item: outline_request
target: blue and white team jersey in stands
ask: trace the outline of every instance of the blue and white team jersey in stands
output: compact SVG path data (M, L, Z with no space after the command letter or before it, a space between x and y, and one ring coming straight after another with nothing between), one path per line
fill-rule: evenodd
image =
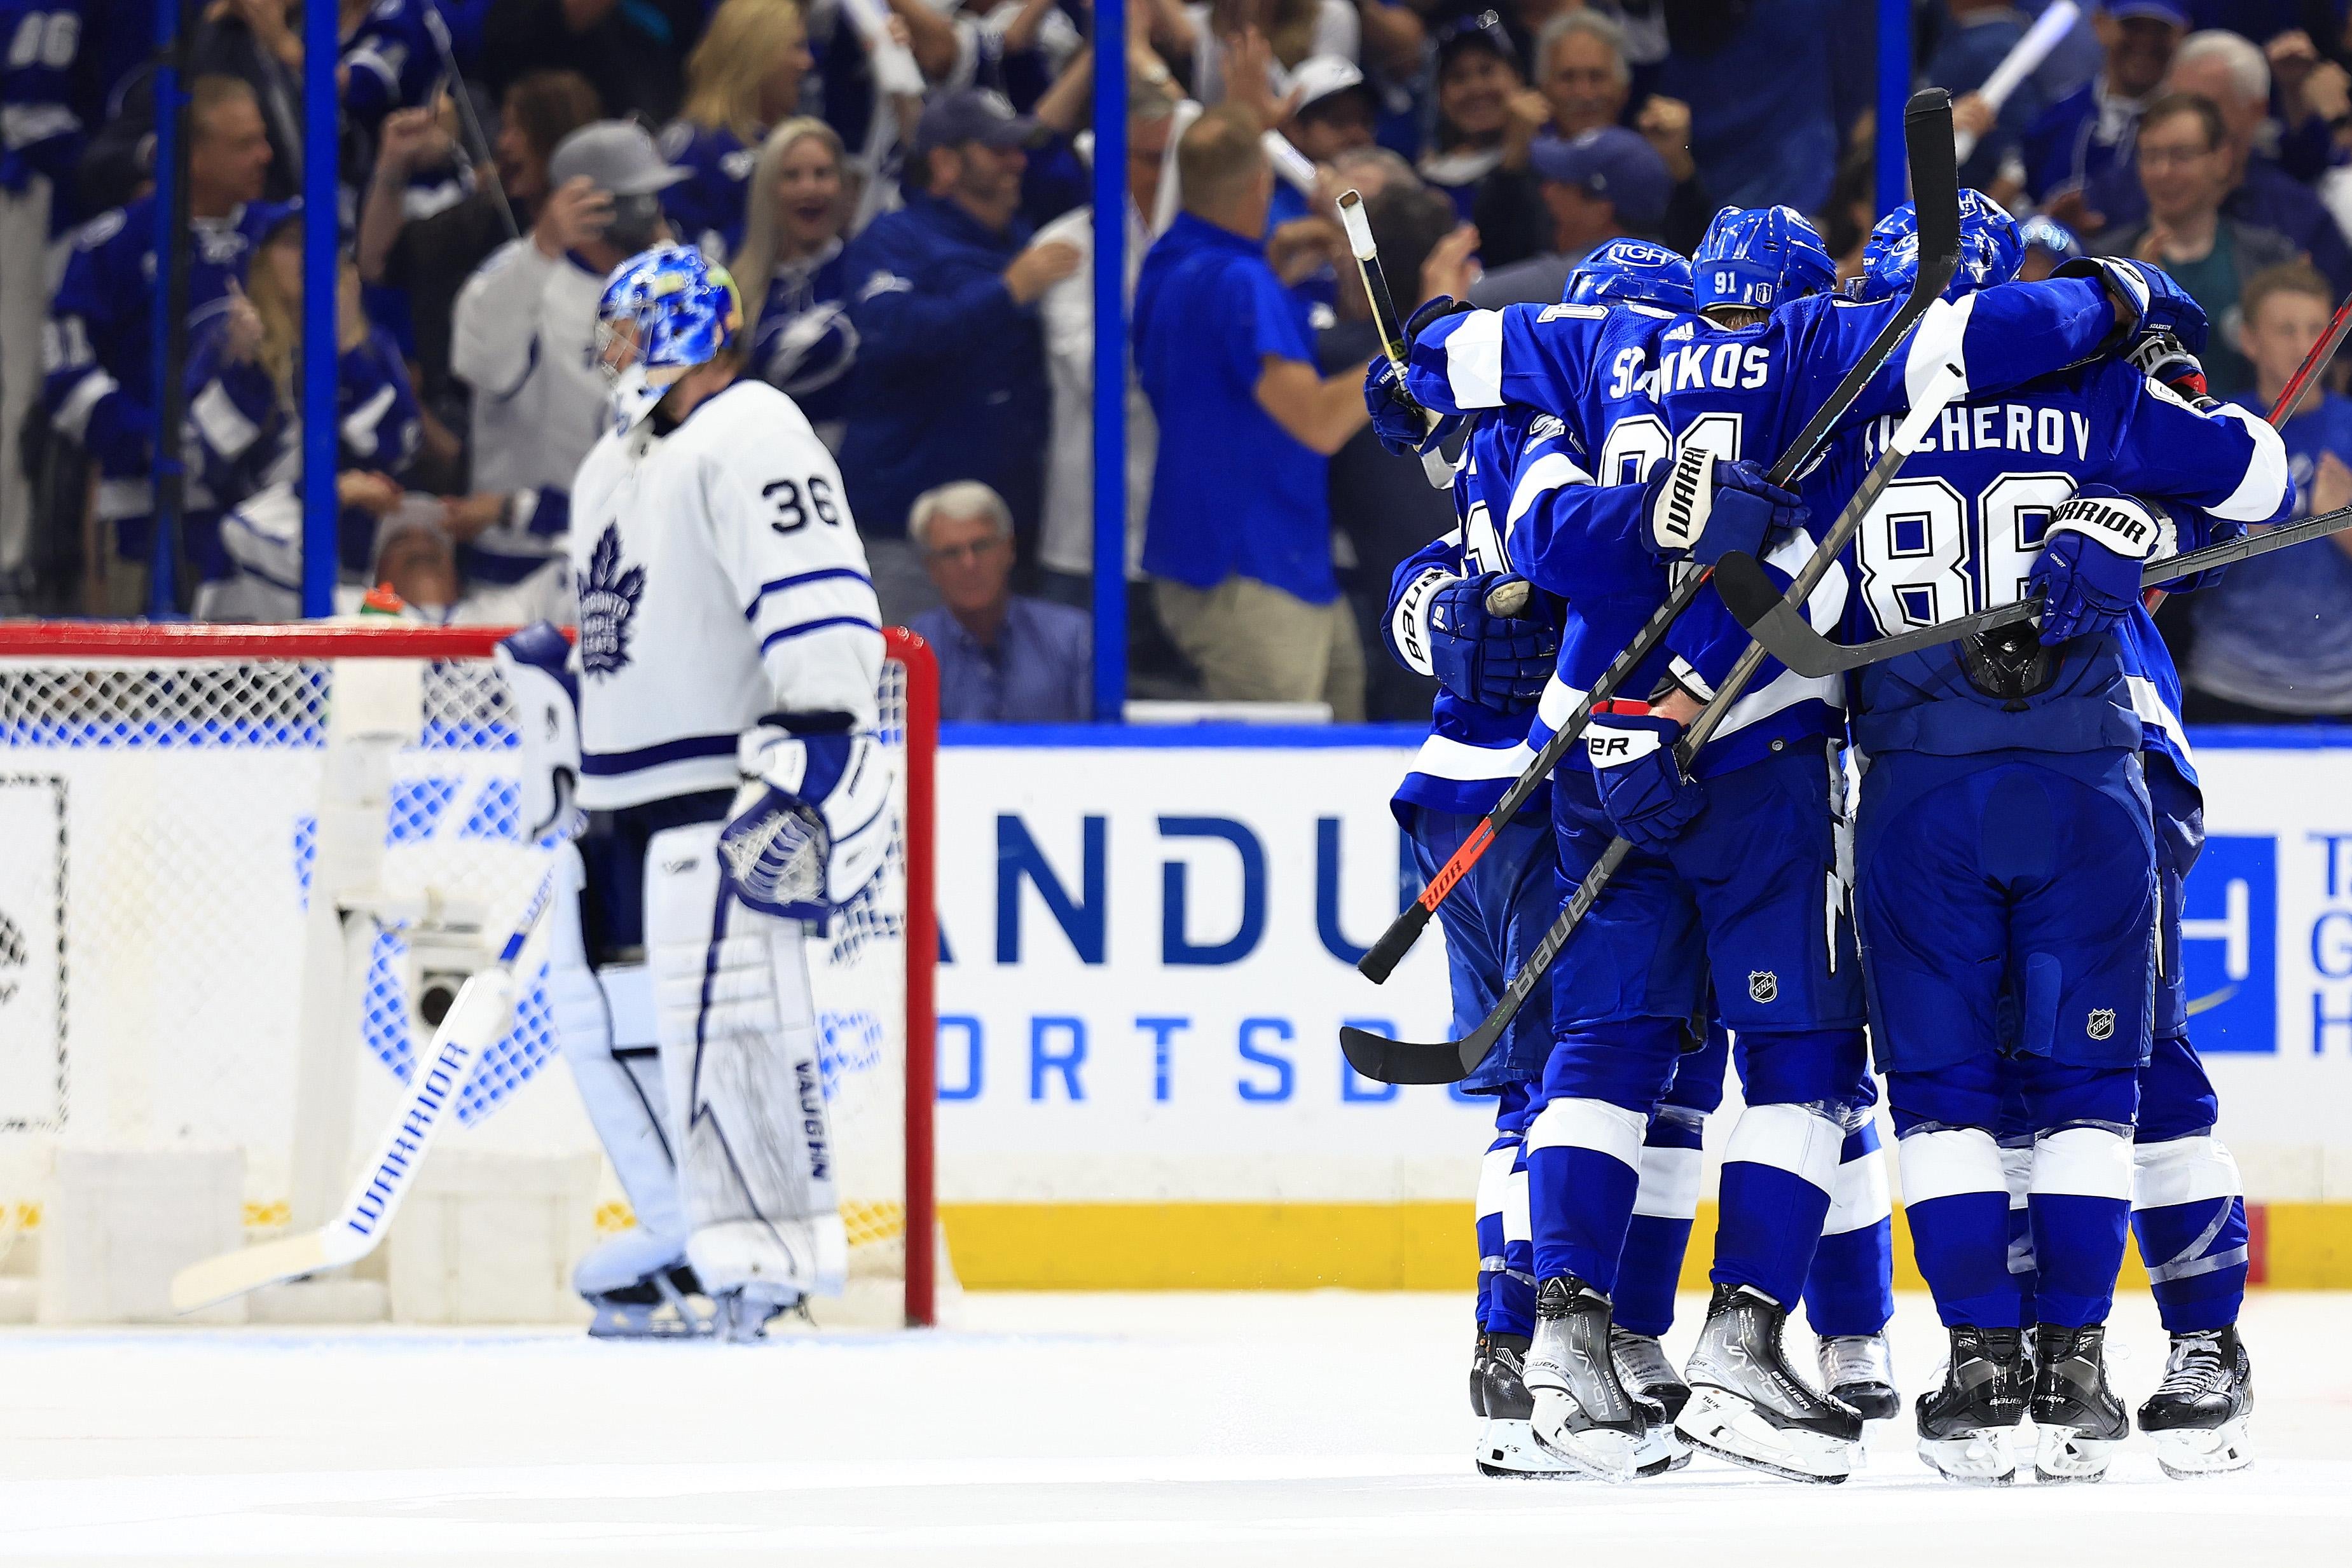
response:
M34 176L46 177L60 189L71 189L76 163L83 145L85 129L73 106L74 72L82 24L79 0L0 0L0 190L21 195Z
M341 102L349 122L372 132L393 110L426 106L443 79L451 46L449 31L431 0L379 0L344 39L340 64L344 75Z
M1661 465L1689 447L1768 465L1782 452L1900 305L1819 296L1797 300L1742 328L1649 306L1520 306L1454 315L1433 323L1412 347L1406 387L1425 406L1454 412L1520 403L1561 412L1588 491L1556 493L1514 530L1513 561L1530 580L1568 598L1571 609L1554 684L1546 691L1528 743L1540 746L1666 595L1668 580L1643 540L1642 486ZM1912 389L1948 362L1960 366L1970 384L2005 388L2094 353L2115 327L2105 289L2092 279L2063 279L1988 290L1937 310L1872 379L1848 416L1848 425L1907 409ZM1750 763L1790 736L1834 733L1843 692L1836 679L1806 679L1769 660L1692 768L1703 777ZM1711 595L1681 618L1654 669L1636 670L1621 689L1645 696L1667 670L1703 694L1724 678L1748 642ZM1785 579L1813 550L1812 534L1796 529L1767 561ZM1825 626L1842 614L1845 580L1834 573L1818 589L1808 612ZM1829 503L1815 522L1823 527L1838 508Z
M659 143L662 156L671 164L688 170L688 177L660 193L664 214L681 242L696 247L716 261L728 262L741 243L746 221L749 181L758 156L758 147L746 145L733 132L724 127L708 129L681 119L663 130Z
M751 333L750 363L756 375L792 396L822 435L837 430L845 417L848 388L859 345L859 334L847 311L847 271L845 248L837 238L814 256L796 262L779 261Z
M1564 483L1589 484L1566 445L1565 426L1557 416L1513 406L1485 416L1474 426L1453 481L1454 507L1461 522L1400 564L1395 573L1381 633L1392 654L1407 667L1428 675L1433 668L1424 620L1432 595L1448 582L1482 574L1514 572L1510 532L1539 497ZM1412 805L1471 816L1490 812L1533 756L1526 742L1531 712L1503 713L1441 688L1433 702L1430 733L1392 801L1402 821ZM1548 779L1527 809L1549 811Z
M1948 407L1863 523L1845 558L1858 583L1847 622L1855 641L1932 625L2023 598L2053 512L2084 485L2102 484L2204 510L2224 529L2278 521L2292 507L2293 487L2277 434L2250 412L2226 405L2203 414L2123 362L2105 362L2042 380L2011 400L1983 399ZM2056 753L2139 748L2154 691L2143 697L2129 684L2119 635L2075 638L2041 653L2045 665L2024 697L1990 692L1969 676L1969 644L1951 643L1864 668L1854 680L1853 735L1865 752L1907 750L1953 756L2008 748ZM1852 490L1895 426L1886 418L1847 438L1809 479L1807 492L1827 504ZM2156 553L2174 553L2175 541L2160 538ZM2172 528L2169 515L2158 518L2160 535Z

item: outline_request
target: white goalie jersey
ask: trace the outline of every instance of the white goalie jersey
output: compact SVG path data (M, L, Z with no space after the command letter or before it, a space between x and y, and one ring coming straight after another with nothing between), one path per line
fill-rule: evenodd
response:
M874 728L884 641L866 554L849 513L838 468L794 402L766 384L746 378L710 396L664 435L649 418L622 436L608 432L584 459L573 489L570 552L578 594L583 809L614 809L738 784L737 739L768 713L846 712L859 731Z

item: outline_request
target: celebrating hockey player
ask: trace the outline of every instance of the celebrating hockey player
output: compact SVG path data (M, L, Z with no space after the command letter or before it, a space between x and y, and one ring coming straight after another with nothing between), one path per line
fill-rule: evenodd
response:
M1588 738L1595 784L1554 787L1564 871L1580 876L1615 836L1633 847L1554 976L1556 1046L1547 1075L1548 1105L1529 1136L1537 1191L1539 1324L1528 1381L1538 1392L1538 1435L1605 1476L1626 1476L1640 1422L1603 1351L1641 1142L1709 967L1726 1018L1743 1037L1750 1105L1727 1167L1710 1321L1690 1370L1699 1394L1676 1424L1685 1436L1741 1462L1805 1479L1842 1479L1860 1431L1853 1410L1815 1394L1781 1358L1779 1327L1803 1284L1849 1128L1862 1110L1861 994L1833 851L1834 778L1826 746L1836 685L1770 672L1686 779L1671 759L1671 740L1734 654L1695 660L1691 645L1676 663L1690 689L1598 713ZM1590 611L1595 561L1631 543L1661 562L1762 547L1795 520L1792 500L1736 460L1775 454L1885 319L1875 308L1815 299L1766 314L1784 295L1827 283L1827 264L1791 264L1803 235L1794 213L1722 215L1696 267L1702 315L1640 318L1572 308L1424 314L1403 392L1376 369L1367 388L1383 437L1412 445L1409 403L1449 413L1518 400L1559 410L1593 440L1604 479L1645 478L1611 539L1528 540L1521 568ZM2108 291L2060 285L1992 297L1990 308L1954 311L1873 378L1856 409L1893 411L1907 402L1906 371L1950 362L2004 384L2054 369L2094 350L2116 319ZM1532 735L1566 718L1603 661L1664 596L1656 568L1597 651L1579 647L1573 622ZM1811 552L1801 537L1780 544L1791 563ZM1667 675L1664 658L1629 689Z
M575 778L577 808L591 815L583 898L562 903L563 949L549 978L560 1042L640 1223L582 1263L575 1280L608 1332L704 1326L742 1339L806 1295L838 1292L847 1267L803 943L810 927L858 891L883 864L891 764L875 734L882 645L875 593L835 463L789 397L741 374L742 304L726 270L683 246L634 257L609 279L600 307L602 363L612 382L613 425L583 463L573 491L573 568L580 584L581 637L569 668L552 630L526 631L501 650L534 763L535 816L561 817ZM715 1303L715 1325L681 1318L695 1289Z
M1888 1079L1916 1252L1952 1338L1948 1382L1917 1405L1921 1456L1948 1477L2000 1482L2014 1473L2005 1435L2029 1412L2039 1434L2036 1471L2045 1480L2097 1479L2129 1426L2105 1377L2104 1328L2122 1254L2144 1079L2170 1108L2158 1148L2211 1121L2189 1110L2186 1042L2152 1070L2159 864L2141 758L2147 740L2118 632L2137 618L2141 564L2174 546L2174 517L2116 486L2202 508L2225 527L2270 522L2287 511L2293 490L2276 432L2243 409L2194 406L2172 384L2202 393L2191 357L2205 324L2161 272L2126 260L2068 263L2143 300L2178 331L2143 343L2139 365L2107 361L1950 409L1864 521L1851 551L1862 582L1847 626L1859 638L1928 625L2038 590L2047 604L2041 622L1870 665L1857 678L1853 738L1868 760L1857 838L1857 912L1868 968L1874 1041ZM2005 1092L2032 1135L2027 1207L2034 1267L2029 1288L2013 1270L2000 1134ZM2012 224L1996 210L1969 216L1970 252L1983 258L1954 285L1958 294L2013 273L2020 249ZM1849 491L1885 428L1848 439L1814 477L1812 494ZM1916 259L1897 216L1874 264L1886 289L1906 287ZM2188 818L2177 773L2167 787L2166 816ZM2196 1195L2202 1176L2177 1183L2182 1199ZM2212 1255L2191 1237L2189 1268Z

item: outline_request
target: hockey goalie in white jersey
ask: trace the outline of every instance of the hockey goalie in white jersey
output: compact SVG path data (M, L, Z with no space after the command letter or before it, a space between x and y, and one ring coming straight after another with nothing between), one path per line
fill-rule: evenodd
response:
M803 941L811 929L878 873L889 837L890 758L875 735L883 645L874 589L835 462L790 397L741 373L742 304L726 270L687 247L661 247L616 269L602 296L600 349L613 384L613 426L583 463L572 494L572 555L581 609L576 652L550 626L528 628L500 648L525 740L526 816L581 823L582 898L562 901L549 986L561 1045L639 1222L583 1261L574 1282L597 1311L592 1333L711 1332L744 1339L806 1295L839 1292L847 1268Z

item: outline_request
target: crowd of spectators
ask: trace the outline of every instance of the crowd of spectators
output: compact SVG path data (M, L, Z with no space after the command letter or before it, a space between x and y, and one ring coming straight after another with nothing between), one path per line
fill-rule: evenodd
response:
M1095 219L1091 199L1092 0L341 0L337 147L302 143L303 24L293 0L207 0L192 36L185 427L163 437L152 279L169 222L154 198L153 6L123 0L0 0L0 611L270 619L296 614L302 574L299 192L306 155L334 159L346 255L337 298L338 577L347 599L388 581L418 617L485 623L566 611L570 479L605 420L593 312L604 273L646 244L675 239L726 262L743 292L745 370L791 393L839 458L886 616L919 626L942 648L950 719L1072 721L1090 713ZM1367 654L1393 565L1452 521L1448 500L1366 431L1360 376L1379 342L1333 213L1339 191L1360 191L1403 310L1434 295L1549 303L1593 246L1629 234L1688 250L1718 206L1787 204L1817 217L1851 272L1871 219L1878 0L1126 0L1129 538L1130 690L1139 696L1323 705L1338 719L1417 717L1431 688ZM1951 89L1972 148L1962 176L2036 223L2035 269L2081 251L2130 252L2172 270L2212 316L2211 384L2265 408L2352 284L2352 47L2344 0L2108 0L2085 15L1997 110L1977 92L2048 0L1916 0L1916 79ZM2172 611L2196 718L2352 716L2352 547L2317 546ZM2323 388L2284 426L2301 491L2325 508L2352 500L2352 405ZM185 468L180 528L156 537L158 450Z

